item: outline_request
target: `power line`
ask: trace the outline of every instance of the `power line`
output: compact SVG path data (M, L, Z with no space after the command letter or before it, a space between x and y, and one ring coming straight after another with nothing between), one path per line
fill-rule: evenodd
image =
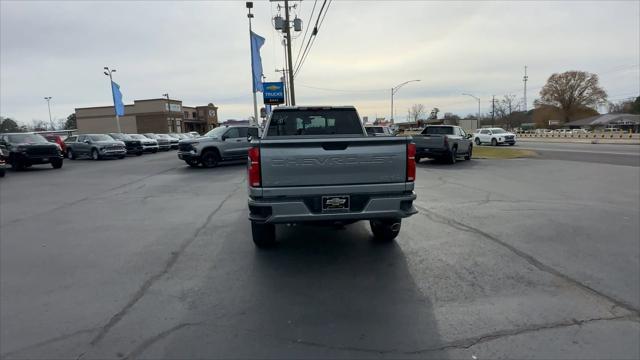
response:
M315 42L316 37L317 39L317 34L322 25L332 1L333 0L329 0L325 10L324 7L325 3L327 3L327 0L324 0L323 5L319 11L318 16L316 20L316 24L303 54L299 62L295 68L294 77L298 74L301 68L304 63L310 52L311 48ZM324 8L324 14L322 13ZM322 19L319 17L322 16Z
M319 20L323 10L324 10L327 0L324 0L318 13L315 24L309 38L308 37L306 46L302 45L301 44L301 49L303 46L305 47L302 53L302 58L304 58L311 43L318 31L318 28L317 28ZM297 69L299 62L297 58L296 61L294 68Z
M298 50L297 57L296 55L295 63L299 62L298 61L304 45L304 42L306 38L309 29L308 25L306 28L305 26L305 30L302 41ZM314 14L317 2L317 0L315 0L314 3L311 13L309 17L310 21L312 19Z

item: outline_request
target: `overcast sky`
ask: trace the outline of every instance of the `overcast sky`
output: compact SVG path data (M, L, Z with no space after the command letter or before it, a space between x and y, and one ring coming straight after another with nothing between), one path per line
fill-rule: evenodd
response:
M610 99L616 100L637 95L640 91L640 1L495 2L351 1L333 0L307 59L296 80L297 104L354 104L362 116L390 117L390 87L407 80L418 79L422 82L409 84L398 92L395 99L396 119L403 120L410 104L419 103L463 116L477 111L476 101L460 94L466 92L482 97L482 112L490 111L490 95L502 96L510 92L522 98L524 64L529 66L529 108L548 77L555 72L583 70L599 74ZM103 65L117 69L114 80L120 84L126 104L138 99L158 98L166 92L186 105L201 105L212 102L218 106L221 119L246 118L253 113L252 105L248 25L244 2L203 1L189 2L153 1L148 2L4 1L0 2L0 115L28 123L33 119L49 120L44 96L52 96L53 118L67 117L77 107L111 105L109 82L102 72ZM262 53L264 73L268 80L278 80L275 68L282 68L284 54L280 37L271 24L271 17L277 14L276 4L265 1L255 1L254 31L266 38ZM314 0L303 0L295 11L308 27ZM302 34L293 42L295 55L302 42Z

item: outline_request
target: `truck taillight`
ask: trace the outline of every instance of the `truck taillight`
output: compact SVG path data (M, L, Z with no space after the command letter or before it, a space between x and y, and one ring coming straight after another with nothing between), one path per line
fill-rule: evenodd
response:
M416 150L416 146L414 143L411 143L407 144L407 162L406 166L407 170L407 176L406 180L410 182L416 181L415 180L416 172L416 164L415 160Z
M261 187L260 161L260 151L258 147L251 147L248 152L248 179L250 187Z

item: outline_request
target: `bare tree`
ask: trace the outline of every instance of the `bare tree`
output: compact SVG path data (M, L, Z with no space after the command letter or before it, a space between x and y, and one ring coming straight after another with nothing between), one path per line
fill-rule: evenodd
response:
M495 109L495 113L499 123L504 124L508 128L512 128L512 117L514 113L520 111L520 103L517 99L516 95L511 94L507 94L500 100L496 102Z
M565 121L569 121L573 119L574 115L585 108L590 108L595 109L598 105L606 102L607 98L607 93L599 84L599 79L597 75L582 71L568 71L563 73L551 75L540 92L540 96L539 103L554 106L562 110L563 116Z
M42 120L32 119L31 122L30 130L33 131L46 131L48 123L46 121Z
M436 107L434 107L431 112L429 118L432 119L436 119L438 118L438 114L440 111L440 109Z
M417 123L419 119L421 119L424 115L426 111L426 107L424 105L420 104L413 104L408 110L408 114L407 121Z

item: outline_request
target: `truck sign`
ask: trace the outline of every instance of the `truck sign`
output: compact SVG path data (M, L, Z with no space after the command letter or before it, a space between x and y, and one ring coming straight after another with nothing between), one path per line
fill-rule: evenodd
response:
M284 87L283 82L264 82L263 85L263 101L265 105L276 105L284 103Z

